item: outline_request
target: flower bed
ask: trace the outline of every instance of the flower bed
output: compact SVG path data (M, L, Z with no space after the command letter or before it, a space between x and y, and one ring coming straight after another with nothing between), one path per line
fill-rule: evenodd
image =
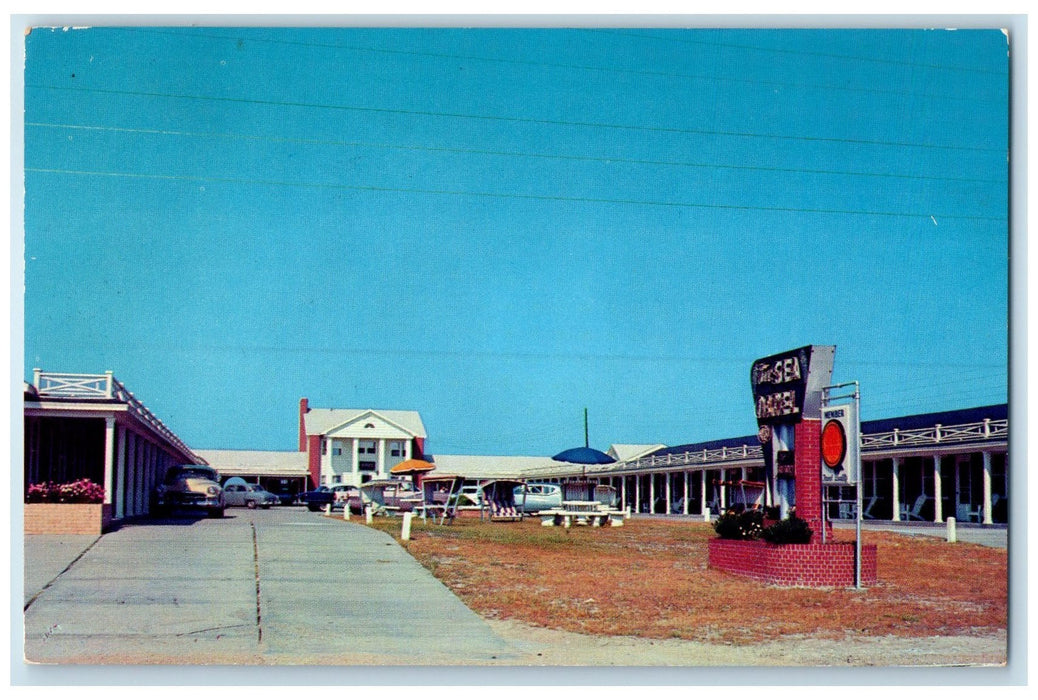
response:
M112 505L103 503L105 492L103 487L86 479L71 483L61 484L49 482L29 485L26 491L24 509L24 534L74 534L99 535L110 526L112 518Z
M24 508L24 534L68 534L101 535L109 526L112 519L112 509L110 504L34 503L25 503Z

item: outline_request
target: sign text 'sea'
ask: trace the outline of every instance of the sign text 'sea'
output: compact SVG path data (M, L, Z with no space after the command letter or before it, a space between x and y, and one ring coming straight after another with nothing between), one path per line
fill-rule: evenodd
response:
M761 362L754 366L754 380L755 385L766 384L777 385L800 380L802 376L799 360L796 355L771 362Z

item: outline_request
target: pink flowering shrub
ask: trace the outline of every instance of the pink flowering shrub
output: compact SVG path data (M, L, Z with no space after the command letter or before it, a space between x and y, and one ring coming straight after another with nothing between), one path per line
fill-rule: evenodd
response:
M105 495L104 487L95 483L88 479L82 479L74 482L62 484L47 482L29 485L26 494L26 503L102 503Z

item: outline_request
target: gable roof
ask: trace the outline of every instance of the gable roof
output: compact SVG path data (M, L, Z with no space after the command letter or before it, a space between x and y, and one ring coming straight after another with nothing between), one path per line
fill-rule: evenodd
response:
M430 476L461 476L471 479L502 478L525 478L532 472L537 472L546 468L571 466L553 460L549 457L523 456L487 456L465 455L436 455L427 458L435 464L435 470L430 472Z
M619 461L623 462L640 458L661 449L667 446L663 444L658 443L656 444L614 444L610 446L608 453Z
M353 422L366 415L375 416L413 436L423 438L427 437L426 430L419 413L415 411L360 409L326 409L312 408L304 416L304 427L307 435L325 435L343 425Z

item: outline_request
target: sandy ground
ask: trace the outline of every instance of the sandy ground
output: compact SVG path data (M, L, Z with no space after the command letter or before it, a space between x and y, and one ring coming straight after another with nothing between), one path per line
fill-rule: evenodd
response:
M500 635L513 641L526 655L525 664L559 666L787 666L861 667L868 666L1003 666L1007 657L1006 634L990 637L932 637L928 638L872 637L836 641L801 637L788 637L761 645L715 645L676 639L654 640L632 637L596 637L535 627L512 621L487 620L489 625Z

